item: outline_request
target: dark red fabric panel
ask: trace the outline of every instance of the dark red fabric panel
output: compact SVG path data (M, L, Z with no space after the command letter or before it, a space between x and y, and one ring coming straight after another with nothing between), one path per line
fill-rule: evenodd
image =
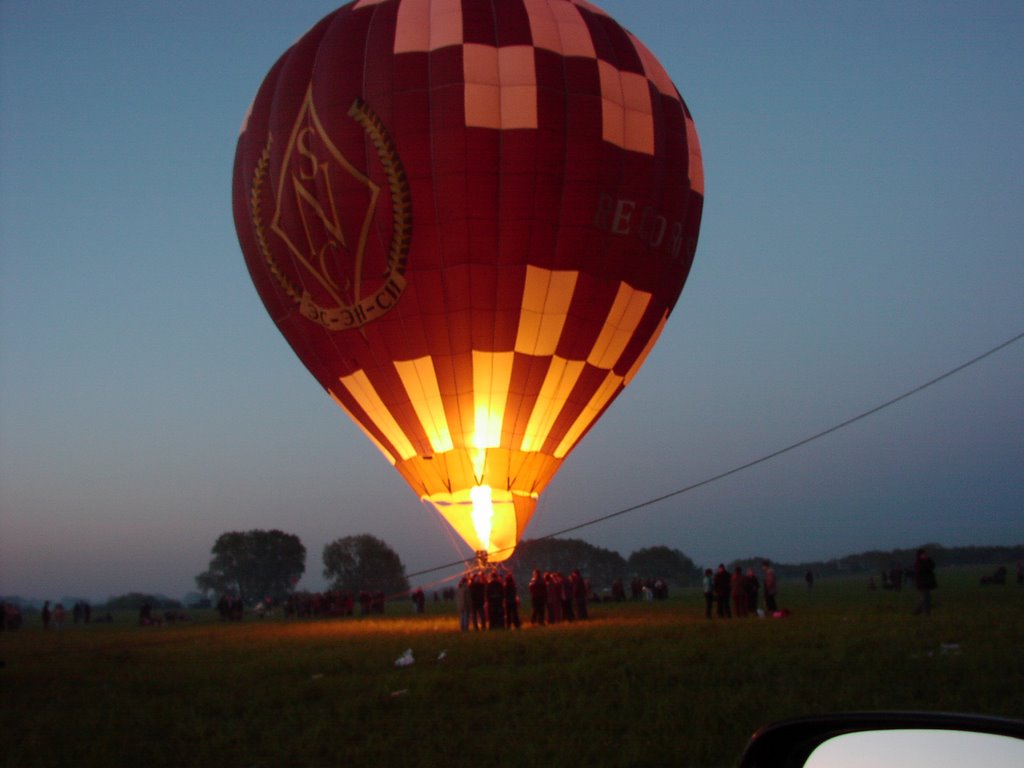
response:
M520 2L496 2L492 5L494 13L494 35L498 46L523 46L532 44L532 35L528 16L524 5Z
M495 27L495 20L493 15L491 2L480 2L476 0L462 0L463 30L464 43L479 44L494 47L497 43Z
M610 17L581 8L580 12L590 31L598 59L614 64L620 71L643 74L644 70L642 63L631 41L624 30Z
M449 46L432 51L429 56L429 81L431 90L448 86L457 86L461 88L464 81L463 54L461 46Z
M510 391L516 398L507 411L507 417L510 421L509 428L513 436L511 445L516 448L520 446L527 430L537 395L541 390L551 364L551 358L517 354L514 360L512 372Z

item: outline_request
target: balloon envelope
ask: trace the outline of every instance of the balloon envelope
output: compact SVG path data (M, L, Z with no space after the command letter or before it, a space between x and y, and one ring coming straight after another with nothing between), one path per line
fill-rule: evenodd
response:
M539 496L569 453L642 365L680 294L694 256L703 201L703 173L697 135L687 108L660 64L640 42L596 6L579 0L357 0L325 17L287 51L269 71L245 120L236 153L232 200L238 236L252 279L271 317L303 363L421 497L437 509L470 546L498 561L510 555L529 521Z

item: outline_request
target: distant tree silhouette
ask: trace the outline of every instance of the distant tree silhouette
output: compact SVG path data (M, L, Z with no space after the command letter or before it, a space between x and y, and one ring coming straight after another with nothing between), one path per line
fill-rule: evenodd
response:
M162 595L156 595L144 593L132 592L123 595L112 597L104 604L96 607L110 611L137 611L142 605L147 604L154 609L180 609L182 606L180 602Z
M670 583L682 586L698 583L702 572L692 560L679 550L660 545L637 550L628 557L627 565L631 574L644 578L660 578Z
M219 594L230 593L237 595L244 605L269 597L280 602L291 592L305 570L306 550L298 537L275 529L270 531L255 529L243 532L229 532L219 535L211 551L212 556L208 570L194 577L199 589Z
M361 591L381 591L389 595L406 592L410 589L404 565L396 552L385 542L369 534L360 534L337 539L323 548L323 576L331 582L332 588L355 594Z
M509 562L515 578L521 584L527 584L533 569L567 574L577 568L595 590L610 586L615 579L622 578L626 571L626 562L618 552L598 547L578 539L547 538L521 541Z

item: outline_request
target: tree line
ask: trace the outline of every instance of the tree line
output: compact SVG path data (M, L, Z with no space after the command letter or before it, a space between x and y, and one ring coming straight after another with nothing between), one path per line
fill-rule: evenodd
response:
M571 537L522 540L512 557L503 564L519 584L527 584L533 571L569 573L578 569L587 579L593 591L608 589L614 582L635 579L658 579L677 587L699 585L703 569L681 551L665 546L644 547L627 556ZM205 593L232 594L248 606L268 598L277 603L285 601L306 571L306 549L297 536L278 530L255 530L222 533L213 545L208 569L194 578L199 589ZM354 595L365 591L396 595L409 593L410 585L402 559L386 542L367 533L339 538L324 547L322 554L322 574L330 589ZM810 570L816 577L873 572L913 561L915 547L885 551L876 550L829 560L792 564L774 563L779 577L801 577ZM1024 546L946 548L936 543L924 545L943 566L995 564L1024 560ZM768 558L758 556L733 560L728 567L758 565Z
M526 585L533 570L567 573L579 568L596 592L610 587L613 582L637 577L661 579L675 587L699 585L702 569L681 551L660 545L637 550L625 558L621 554L578 539L523 540L506 566L519 584ZM306 550L297 536L279 531L226 532L216 539L208 569L194 578L202 594L234 594L250 605L269 596L275 602L286 600L306 571ZM405 567L397 553L383 541L369 534L341 537L323 548L323 574L332 589L356 595L363 590L395 595L409 592ZM917 547L873 550L832 559L797 563L772 562L779 578L802 578L809 570L818 578L858 574L870 574L913 563ZM1015 564L1024 560L1024 545L945 547L936 543L922 544L941 567ZM98 605L104 610L137 610L144 602L158 609L181 609L183 603L165 596L130 592ZM29 610L38 609L42 601L7 594L2 600ZM725 565L757 568L767 557L756 556L732 560ZM190 607L201 595L195 593L185 600ZM74 604L78 598L64 598L65 603Z
M775 564L775 570L781 578L801 577L809 570L817 577L839 576L857 574L874 574L894 566L912 567L919 548L925 548L940 567L994 565L1009 565L1024 560L1024 545L946 547L937 543L923 543L917 546L887 550L871 550L827 560L810 561L796 564ZM750 563L759 562L762 559L751 559ZM736 564L746 564L746 558Z
M217 595L230 594L247 606L268 598L276 604L285 601L294 591L306 568L306 549L297 536L278 530L253 530L241 532L228 532L220 535L211 549L211 559L207 570L194 577L197 587L205 593L211 592ZM338 538L324 547L322 555L323 566L322 575L330 584L330 589L354 594L364 590L389 594L408 592L409 586L404 565L396 552L383 541L368 533Z
M222 533L213 545L208 569L194 577L197 587L204 593L233 595L246 606L269 598L276 604L285 601L306 571L306 549L297 536L278 530L255 530ZM680 586L699 582L700 569L681 551L662 546L641 549L624 558L620 554L577 539L551 539L522 541L514 555L505 565L518 583L527 584L533 569L566 573L577 569L585 574L593 589L607 588L615 581L631 577L656 578ZM360 534L337 539L324 547L322 576L329 582L329 590L354 594L367 591L393 595L407 593L410 588L405 567L397 553L385 542L369 534Z
M642 579L657 579L676 586L688 586L700 583L702 571L693 560L679 550L661 545L638 549L625 558L618 552L593 545L579 539L563 538L547 538L535 540L522 540L507 564L518 583L527 584L533 569L567 574L578 568L595 591L610 588L615 581L625 581L638 577Z

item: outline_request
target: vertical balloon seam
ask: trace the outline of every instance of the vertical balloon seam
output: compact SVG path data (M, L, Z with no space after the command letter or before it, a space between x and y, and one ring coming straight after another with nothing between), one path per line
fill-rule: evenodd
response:
M439 272L439 280L446 307L449 305L449 281L447 270L445 239L440 222L440 213L437 195L438 186L437 165L435 158L437 138L431 130L429 141L432 198L434 229L437 246L437 268ZM466 426L463 420L464 412L463 404L466 394L462 389L459 373L459 366L455 358L456 351L450 323L445 322L444 327L448 342L445 354L452 368L452 384L455 388L455 401L453 410L457 421L455 432L458 436L457 441L464 442ZM429 125L433 125L438 107L435 91L434 70L436 51L428 44L426 55L428 112L426 116ZM433 33L433 15L428 13L426 22L428 41ZM454 493L450 475L443 479L449 493ZM399 5L408 0L398 0ZM451 413L447 416L451 422ZM431 349L431 356L435 355Z
M364 128L363 157L365 167L371 168L374 153L387 173L391 208L392 240L386 256L389 270L404 277L412 235L412 201L407 196L408 180L399 154L388 137L384 121L363 99L367 85L367 56L372 44L372 26L383 14L378 3L363 12L369 14L363 46L360 90L347 114ZM421 450L413 446L423 444L425 429L410 420L409 411L413 407L407 392L401 389L393 359L395 355L388 342L393 337L380 329L361 326L359 330L369 361L368 372L373 374L374 396L380 398L390 419L394 421L395 437L404 443L408 441L412 454L400 448L402 462L414 456ZM346 359L339 335L331 337L335 348L342 359ZM399 311L387 322L405 324L404 313ZM378 343L370 343L373 336L378 338ZM391 107L389 102L386 106L390 115Z
M326 68L323 58L327 42L343 35L345 31L345 23L357 12L361 11L373 15L377 10L377 5L364 10L357 4L353 3L339 8L329 14L331 21L316 50L309 76L309 86L311 90L319 69ZM347 331L326 334L329 343L341 359L349 359L349 353L341 346L341 335ZM367 330L360 326L358 332L373 359L373 368L380 368L381 362L377 357L377 350L367 339ZM362 167L366 168L369 177L371 166L370 157L371 151L367 141L366 129L362 143ZM401 461L404 452L392 436L385 434L396 462ZM350 374L351 377L360 372L370 380L365 360L353 360L353 364L357 365L359 370ZM362 75L366 76L366 46L370 44L368 34L360 61L364 62ZM336 367L331 374L344 386L345 375L340 376ZM371 423L378 429L384 432L376 420L371 419ZM360 86L356 98L360 97L364 91ZM371 388L376 392L371 381Z
M587 410L587 404L597 392L588 397L577 387L571 392L545 441L545 450L556 456L561 452L561 459L565 459L580 438L573 439L563 452L559 450ZM610 169L615 169L616 184L607 193L617 200L625 170L624 151L603 138L604 108L602 103L600 135L595 136L601 148L601 160L600 185L609 182L611 178ZM583 279L582 286L585 291L590 280L597 284L618 282L621 278L614 274L610 280L597 276L608 273L607 265L612 262L613 243L606 238L599 241L598 249L587 253L588 262L585 269L577 260ZM574 5L580 21L590 38L594 56L593 63L598 70L602 61L599 42L605 43L605 48L613 50L603 19L588 6ZM597 328L593 337L587 341L591 346L596 343L603 329ZM603 102L604 96L599 76L597 98ZM616 60L607 62L618 72L619 64ZM566 123L567 143L571 140L568 135L568 119ZM581 292L578 299L585 300L586 294ZM589 238L587 244L589 249L594 243ZM570 314L573 310L572 303L569 308ZM577 305L576 311L583 309Z
M499 127L497 136L498 146L497 150L498 164L496 171L496 214L493 262L494 267L493 294L494 321L491 326L491 349L498 351L498 339L497 316L501 309L500 295L501 297L500 283L502 276L500 255L502 251L503 235L507 221L505 216L503 194L506 169L506 154L508 147L506 136L505 104L503 98L499 98ZM488 466L493 461L504 461L504 471L500 473L505 479L505 490L510 492L512 488L512 473L511 452L501 451L490 451L487 460ZM508 435L507 414L511 383L511 374L502 405L499 445L502 449L507 445L511 447L511 435ZM498 28L498 11L495 4L495 0L491 0L490 8L493 31L499 62L499 95L504 86L500 52L502 42ZM517 522L517 541L519 531Z
M540 395L530 396L525 391L517 398L515 413L506 415L512 420L512 430L509 434L510 461L515 452L526 452L524 441L534 414L540 406ZM531 15L540 11L537 7L531 9L522 3L530 29L531 56L534 69L534 79L536 110L535 129L539 147L541 114L540 95L540 85L538 81L538 42L535 38ZM524 318L523 313L532 245L534 241L536 217L530 216L525 242L527 251L522 277L523 288L517 313L516 337L518 338ZM519 473L526 471L526 478L536 463L524 458L517 461L515 475L508 478L510 488L520 484ZM542 362L535 353L523 356L517 348L516 354L521 366L526 365L525 375L528 379L531 370ZM536 206L537 193L540 183L539 174L535 172L532 187L534 193L532 206ZM528 521L521 520L518 505L516 511L517 534L521 535L521 531ZM536 474L525 488L525 493L536 493ZM525 433L521 437L515 431L525 418ZM539 164L536 152L530 161ZM544 8L550 12L550 6L544 2ZM550 358L543 361L550 366Z
M518 459L514 468L512 462L512 456L519 450L517 432L522 421L524 412L535 407L536 398L531 398L525 391L516 397L514 411L506 412L505 417L511 421L511 427L508 433L509 464L508 485L510 490L519 484L519 474L527 468L528 462ZM526 272L532 256L534 226L532 216L528 224L528 235L525 239L527 250L522 278L523 292L526 288ZM522 358L517 349L515 353L521 371L525 364L525 375L528 381L532 368L538 363L534 357ZM536 42L533 38L531 29L532 55L534 59L534 81L537 92L536 97L539 102L539 88L537 84L536 61ZM522 304L523 298L521 295L516 327L516 337L518 337L522 318ZM521 536L525 524L521 526L517 515L517 536ZM535 202L538 181L535 173L533 181ZM519 2L528 19L530 11L523 2ZM538 104L537 124L534 130L539 130L540 120L540 109ZM506 166L503 158L501 167ZM492 12L496 13L492 2Z
M545 261L551 271L558 271L561 266L559 259L562 252L562 239L566 236L562 224L569 203L566 180L569 176L569 112L571 104L569 96L569 78L566 70L567 64L566 43L562 37L563 30L558 21L558 12L552 7L552 0L548 0L542 4L545 13L547 13L558 36L560 49L558 55L562 73L561 104L562 108L560 117L563 166L561 174L557 175L560 199L553 227L554 237L550 244L551 254ZM554 356L558 343L552 353L542 356L530 356L530 374L543 367L545 380L554 362ZM530 492L537 494L542 490L542 480L540 475L534 475ZM527 417L527 429L537 407L539 398L535 396L529 406L530 412ZM544 451L545 436L536 450L538 454L547 455ZM551 290L551 282L549 278L547 290ZM540 13L541 9L535 6L534 11ZM578 14L578 8L573 11Z
M404 452L400 446L395 443L395 435L388 434L379 423L378 418L366 410L363 400L355 396L346 379L352 380L358 375L367 376L365 361L358 361L356 370L350 372L346 375L341 373L336 366L332 367L330 374L347 396L348 400L355 400L364 414L365 419L356 419L350 408L344 408L347 415L354 420L364 431L372 434L371 429L380 432L379 440L383 440L395 463L401 460ZM325 39L331 39L333 30L335 35L341 34L344 22L355 12L355 5L337 8L324 19L330 18L325 31L318 42L309 73L309 85L311 100L313 96L313 86L321 60L322 50ZM334 350L337 357L343 360L349 359L349 355L339 344L338 332L330 332L327 328L318 330L325 336L325 342ZM362 167L369 171L368 151L364 141L363 163ZM371 391L380 399L375 389L369 381ZM359 333L365 337L366 330L360 329ZM338 397L342 402L347 398Z
M523 470L524 462L517 458L516 450L518 423L527 395L525 391L512 393L511 389L509 394L513 404L506 403L504 431L504 441L507 446L506 461L507 469L505 473L507 490L511 492L519 483L519 473ZM517 219L514 224L518 231L520 247L527 249L524 255L524 263L515 269L517 282L525 284L525 270L530 261L531 255L529 249L533 230L532 220L522 221ZM522 371L523 362L515 347L521 321L521 307L516 320L515 332L511 341L514 354L514 370ZM505 142L500 145L500 167L503 174L512 166L512 162L505 157ZM537 81L535 48L531 46L530 55L532 59L535 108L538 97L536 93ZM503 43L498 33L497 4L492 0L492 11L495 21L496 43L499 47ZM509 270L502 260L499 260L499 281ZM498 250L499 254L504 253L501 238L505 227L500 227L498 235L499 239ZM535 199L537 178L535 173L532 180L531 199ZM519 6L524 15L528 15L528 10L522 1ZM520 522L516 514L517 536L521 535ZM536 114L534 130L539 126L539 114ZM499 188L499 196L506 191L503 183ZM499 211L504 221L504 208L499 204ZM503 126L507 121L503 117L501 121ZM536 162L535 154L531 161ZM506 136L503 129L502 137Z
M345 339L340 335L358 331L364 348L361 352L365 359L358 362L359 370L367 380L368 395L379 401L382 407L379 417L369 417L375 428L383 432L398 461L405 461L418 435L410 435L407 428L393 411L395 384L391 375L388 350L370 342L370 336L379 334L379 330L360 325L358 329L349 329L336 333L327 332L329 343L341 360L350 358L342 344ZM379 9L378 4L361 10L350 4L336 11L318 47L311 74L311 84L316 75L317 68L328 68L333 64L323 62L328 42L335 37L345 37L345 25L357 11L368 16L367 33L363 39L362 76L357 94L347 115L363 128L362 146L363 166L369 175L374 153L387 169L389 160L380 135L383 128L379 118L362 99L365 92L366 58L370 42L369 29ZM396 203L391 169L388 169L389 185L392 189L391 201L392 213L392 243L387 256L389 269L393 267L393 260L399 257L394 245L399 239L406 240L411 222L402 222L403 231L399 231L399 211L395 210ZM384 422L392 425L384 430ZM399 173L403 173L398 159Z
M299 347L313 348L317 345L313 337L325 332L320 328L306 328L301 322L294 322L301 314L301 298L306 290L302 271L295 263L294 255L286 248L283 257L298 283L297 289L285 272L278 265L276 274L272 271L279 288L294 302L287 313L277 322L278 329L288 344L294 348ZM266 121L261 121L259 128L266 136L267 180L277 182L271 185L275 188L282 182L278 176L283 172L284 168L275 168L269 163L273 158L274 135L271 130L269 115L274 113L274 107L284 96L282 92L286 73L297 65L295 60L297 51L302 41L300 37L281 58L281 66L269 88L269 106L265 111ZM269 246L265 256L276 263L277 258L264 237L260 243ZM300 335L297 344L285 330L286 325L294 326L294 332ZM327 19L322 19L306 34L322 32L322 27ZM257 224L262 230L263 222L262 217ZM267 213L262 207L260 211L261 216ZM319 377L311 370L315 378L320 381ZM261 186L261 191L266 188Z
M308 84L307 94L311 97L311 87L313 76L313 64L309 64L308 68L297 59L304 41L307 48L318 48L326 30L337 11L320 20L312 29L315 30L313 38L301 38L292 45L288 52L274 84L270 110L266 111L268 116L276 112L275 105L286 97L284 90L287 79L285 75L300 67L304 70L304 79ZM299 318L303 317L301 309L301 297L308 294L305 273L296 262L296 257L288 248L284 254L291 272L298 284L299 303L293 306L288 318L290 324L294 326L294 333L301 334L300 341L309 348L314 348L325 340L330 340L330 335L325 328L306 326ZM285 170L283 164L279 164L275 188L279 188L285 183L283 177ZM273 140L269 121L264 127L267 134L268 143ZM300 106L300 111L295 117L290 130L294 132L297 128L297 121L302 112ZM280 330L290 344L294 345L285 330L279 326ZM285 153L292 138L290 134L285 140L286 146L282 149ZM321 377L311 370L315 377L323 386ZM392 455L397 455L397 451L391 446ZM383 434L378 439L387 437Z

